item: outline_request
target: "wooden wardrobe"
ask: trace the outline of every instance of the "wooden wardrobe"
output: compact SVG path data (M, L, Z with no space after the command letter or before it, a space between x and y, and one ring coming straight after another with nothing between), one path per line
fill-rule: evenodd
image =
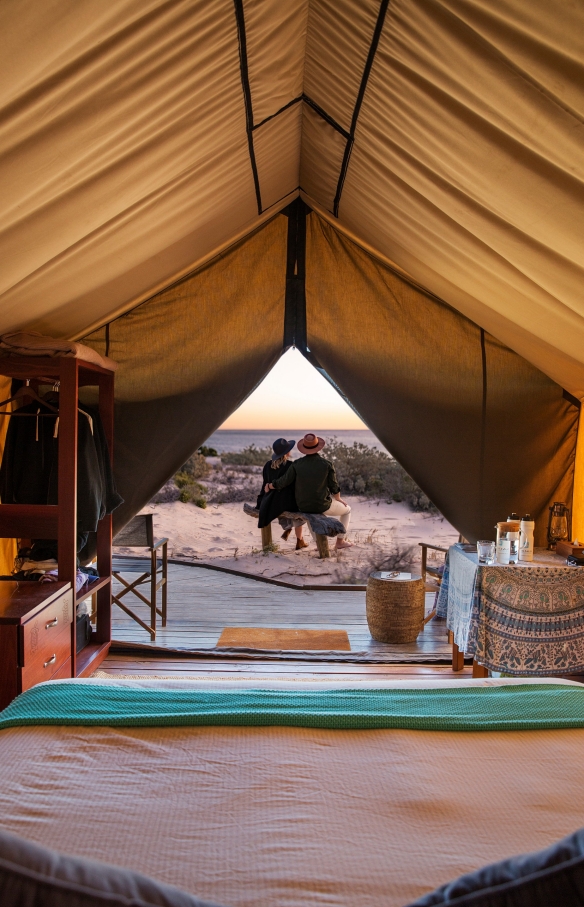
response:
M111 642L111 610L112 518L110 514L99 521L97 533L97 567L99 578L85 586L75 595L77 564L77 452L79 389L88 386L97 387L99 410L111 458L113 453L114 391L114 371L80 359L62 357L14 357L0 358L0 374L13 378L30 381L31 385L59 383L58 505L26 505L0 504L0 537L24 539L37 538L57 539L59 548L58 561L58 582L70 583L73 591L74 605L96 593L96 623L90 643L77 654L75 608L71 625L71 677L81 677L90 675L107 655ZM47 596L52 594L51 584L46 584Z

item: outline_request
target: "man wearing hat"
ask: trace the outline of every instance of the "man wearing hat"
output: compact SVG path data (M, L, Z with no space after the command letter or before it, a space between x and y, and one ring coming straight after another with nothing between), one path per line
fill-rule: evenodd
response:
M320 451L325 447L325 440L309 432L297 444L298 449L304 456L291 464L284 475L265 486L266 491L274 489L281 490L295 482L295 496L299 512L316 513L338 518L345 528L345 534L337 536L336 549L351 547L352 543L345 540L349 525L351 508L341 499L339 486L333 464L320 455Z

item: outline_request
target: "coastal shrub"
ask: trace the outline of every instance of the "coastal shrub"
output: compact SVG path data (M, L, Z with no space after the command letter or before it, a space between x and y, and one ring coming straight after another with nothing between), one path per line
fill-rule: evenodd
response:
M150 503L155 504L161 504L172 503L180 499L180 492L174 481L175 480L170 480L155 494Z
M205 509L207 505L207 501L205 495L207 491L206 487L192 478L188 473L183 470L176 474L174 478L175 485L180 489L179 500L183 503L187 503L191 502L200 508Z
M238 466L263 466L267 461L271 459L273 451L270 447L264 448L258 448L252 443L241 451L233 452L228 452L221 455L221 459L223 464Z
M197 452L192 455L182 467L177 475L185 474L189 477L191 481L207 477L211 471L211 467L207 462L204 455L198 452Z
M222 485L211 489L208 498L211 503L219 504L240 502L255 503L260 490L258 483L248 483L240 485Z
M396 460L385 452L355 441L351 446L339 441L333 436L327 444L323 455L334 464L342 492L384 499L390 502L406 502L414 511L438 514L437 508Z
M206 446L207 445L202 445L198 450L198 454L204 457L218 457L219 455L215 448Z

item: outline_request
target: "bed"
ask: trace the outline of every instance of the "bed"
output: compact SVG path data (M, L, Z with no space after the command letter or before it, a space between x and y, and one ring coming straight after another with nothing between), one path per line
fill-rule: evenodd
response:
M454 877L510 855L542 848L584 825L584 790L581 779L584 738L584 688L570 682L510 680L360 683L354 691L333 683L260 683L171 681L95 681L90 679L44 683L20 697L0 715L0 828L42 845L134 869L226 907L297 907L308 904L401 907Z

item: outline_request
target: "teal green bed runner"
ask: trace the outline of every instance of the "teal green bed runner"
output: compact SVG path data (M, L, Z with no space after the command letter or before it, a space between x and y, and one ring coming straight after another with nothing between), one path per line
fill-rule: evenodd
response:
M22 694L0 713L0 729L26 725L145 726L194 726L227 725L250 726L287 726L341 729L374 729L393 728L427 730L470 731L577 728L584 727L584 687L565 685L531 684L495 687L430 689L287 691L253 690L203 691L197 690L125 687L109 685L64 683L42 684Z

